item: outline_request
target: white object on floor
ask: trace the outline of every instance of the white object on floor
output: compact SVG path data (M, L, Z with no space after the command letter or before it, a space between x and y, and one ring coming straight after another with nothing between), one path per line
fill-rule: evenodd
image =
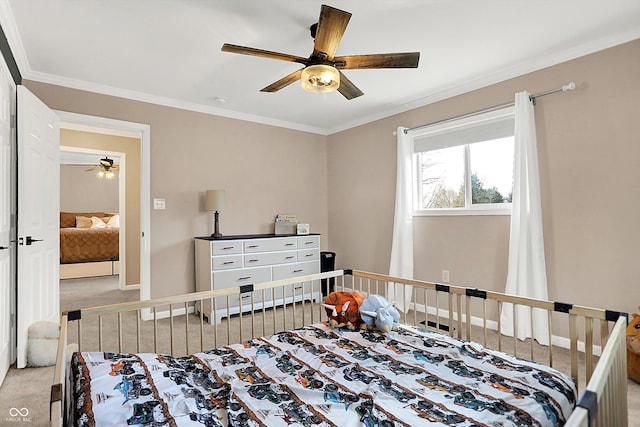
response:
M34 323L28 327L27 362L27 367L51 366L55 365L59 332L60 326L55 323L42 321Z

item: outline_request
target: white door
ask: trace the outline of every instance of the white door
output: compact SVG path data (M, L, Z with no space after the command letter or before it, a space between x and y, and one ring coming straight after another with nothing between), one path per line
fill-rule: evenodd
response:
M15 245L11 245L11 215L12 201L11 192L14 151L12 149L13 141L12 120L13 106L15 102L15 87L7 69L3 66L0 71L0 384L1 384L12 361L13 345L13 330L11 322L11 318L13 311L12 303L13 299L12 290L12 258L11 254L15 249Z
M26 367L26 350L29 325L39 321L59 322L60 315L59 308L59 119L48 107L23 86L18 86L17 116L18 124L18 244L17 338L17 368Z

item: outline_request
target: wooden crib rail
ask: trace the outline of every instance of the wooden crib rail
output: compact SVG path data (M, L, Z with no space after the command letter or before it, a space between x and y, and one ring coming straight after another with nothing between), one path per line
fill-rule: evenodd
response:
M628 423L627 392L626 339L626 331L627 323L625 317L620 317L614 327L609 338L608 344L604 350L591 378L584 391L572 415L564 427L625 427Z
M70 397L65 387L66 381L68 377L67 366L68 355L67 354L67 316L65 312L61 317L60 334L57 347L56 364L54 371L54 375L53 384L51 388L50 401L50 415L51 427L56 426L60 427L67 424L67 415L65 409L69 407L69 402L66 400Z
M256 328L256 316L271 313L271 333L275 333L278 326L297 327L320 321L324 310L321 305L320 280L340 276L344 273L340 270L267 282L174 296L160 297L143 301L135 301L94 307L66 312L68 322L75 323L78 351L115 351L122 352L129 334L135 333L135 348L129 351L141 352L143 341L148 341L149 337L143 338L144 333L153 334L153 347L150 351L159 352L162 343L157 341L161 327L169 327L169 351L163 350L175 356L178 351L175 345L177 328L183 328L184 354L204 349L205 323L212 324L210 330L215 346L241 341L247 338L255 338L269 332L263 328ZM110 327L116 330L116 346L106 347L107 341L104 336L110 330L103 324L111 319ZM84 325L91 320L97 323L97 335L86 336ZM240 324L237 337L231 335L231 322L221 319L237 318ZM198 306L204 302L211 304L213 314L210 319ZM198 337L199 345L192 346L190 342L194 326L199 330ZM185 313L196 313L197 320L192 316L184 316Z

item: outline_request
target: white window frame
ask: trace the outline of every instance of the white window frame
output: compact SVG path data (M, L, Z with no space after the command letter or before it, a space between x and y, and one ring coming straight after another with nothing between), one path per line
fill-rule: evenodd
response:
M512 210L512 203L483 204L471 204L472 195L471 188L470 157L469 153L472 142L457 143L448 145L446 141L438 140L440 136L455 132L505 120L515 120L515 108L511 106L497 110L449 121L413 131L412 135L414 142L414 152L413 156L414 166L413 192L414 196L413 205L413 216L446 216L485 215L510 215ZM420 177L419 153L430 150L416 147L425 147L433 145L433 150L461 145L465 146L465 207L459 208L436 208L424 209L420 208ZM419 140L434 141L420 144Z

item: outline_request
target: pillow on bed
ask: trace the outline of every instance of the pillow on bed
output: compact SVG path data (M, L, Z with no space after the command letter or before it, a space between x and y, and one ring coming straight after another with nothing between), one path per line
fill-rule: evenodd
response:
M104 228L107 226L106 225L105 221L101 218L95 217L95 216L90 218L92 223L90 227L91 228Z
M76 216L76 228L91 228L92 224L92 219L84 216Z
M110 217L104 218L103 219L107 228L119 228L119 214L116 214Z

